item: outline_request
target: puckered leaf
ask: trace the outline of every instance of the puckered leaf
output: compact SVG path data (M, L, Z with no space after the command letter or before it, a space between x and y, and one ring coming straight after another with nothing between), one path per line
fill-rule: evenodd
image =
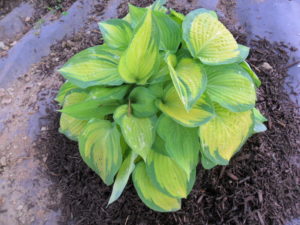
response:
M217 104L215 104L216 116L211 120L207 123L199 127L199 136L201 140L202 148L202 154L208 159L214 163L222 165L227 165L232 156L237 152L247 139L251 133L254 123L252 110L244 112L236 113L230 111L224 108Z
M65 135L70 139L76 141L78 140L78 137L87 123L89 121L85 120L81 120L68 115L64 113L61 114L59 132L64 134ZM78 103L85 100L88 96L87 92L77 89L73 91L72 91L64 97L64 107L68 107Z
M116 110L114 114L114 119L120 126L125 140L128 145L133 151L139 155L145 160L152 145L154 141L154 122L152 118L138 118L130 114L130 108L128 108L128 105L123 105Z
M166 92L163 99L157 103L160 110L173 119L184 126L191 127L196 127L206 123L214 116L214 110L212 104L208 98L204 95L198 100L190 111L186 111L174 87L170 87Z
M237 43L232 35L226 28L217 18L214 12L203 9L198 9L189 13L185 18L182 25L183 27L183 37L193 57L199 58L202 62L206 64L213 65L226 64L236 62L238 56L240 52Z
M189 181L189 176L178 164L162 151L166 151L159 149L152 149L149 153L146 162L146 167L147 173L152 183L161 191L166 194L176 198L184 198L188 195Z
M183 169L188 175L194 170L198 163L198 158L200 146L199 139L197 132L197 128L190 128L184 127L177 123L173 120L165 115L161 115L157 123L157 132L160 137L164 140L165 144L165 149L168 154L177 164L183 168Z
M112 203L118 199L122 193L128 181L129 177L133 171L135 167L134 160L136 159L137 155L131 151L130 151L128 155L123 162L118 172L113 186L113 190L109 200L108 205Z
M158 109L155 104L155 101L156 97L148 88L142 87L137 87L130 93L129 98L131 102L131 106L133 111L133 115L137 117L149 117L153 116L157 113Z
M59 132L63 134L71 140L76 141L78 141L78 137L81 133L86 125L88 121L86 120L80 120L63 113L62 112L60 119L60 125Z
M205 70L208 77L207 89L206 90L208 95L213 101L218 103L224 107L234 112L241 112L246 111L253 108L255 104L256 98L256 94L254 85L251 79L246 71L241 67L237 64L230 64L232 65L212 66L205 66Z
M252 79L254 83L257 86L255 87L260 87L261 83L260 79L258 77L255 73L251 68L249 64L245 61L243 62L240 63L240 64L248 73Z
M128 46L131 40L133 33L133 31L129 23L124 20L118 19L109 19L111 20L104 21L99 23L99 27L103 36L105 43L109 46L113 48L117 48L124 49Z
M166 60L169 68L171 77L175 88L186 110L189 111L201 96L205 90L207 82L207 77L205 71L200 63L195 60L191 58L183 58L177 63L176 69L172 59L175 55L169 55Z
M64 77L77 86L81 88L86 88L91 86L100 85L108 85L112 86L115 85L119 85L123 83L123 81L118 72L118 66L119 56L120 52L116 51L112 51L109 47L105 46L95 46L82 51L71 58L59 71Z
M97 173L102 179L105 184L110 185L112 184L115 175L119 169L121 165L122 161L122 155L120 141L120 134L117 127L110 122L106 120L91 120L86 126L83 131L79 138L79 148L81 156L87 165Z
M253 129L253 133L257 133L266 131L267 129L267 127L262 123L264 122L268 121L267 120L261 113L258 109L254 108L253 107L254 121L255 123Z
M144 203L145 204L150 208L156 211L163 212L167 212L176 211L180 209L181 205L181 200L177 198L171 197L165 194L159 190L152 184L150 179L146 171L146 167L144 162L140 162L136 167L133 173L133 182L139 196Z
M150 77L158 71L159 63L159 38L153 18L152 11L148 10L147 14L145 16L143 21L138 28L129 46L125 52L121 57L118 69L121 76L127 83L145 84Z
M70 82L68 81L66 81L60 88L57 95L55 99L59 104L59 105L63 105L64 99L68 92L75 89L78 89L78 87Z

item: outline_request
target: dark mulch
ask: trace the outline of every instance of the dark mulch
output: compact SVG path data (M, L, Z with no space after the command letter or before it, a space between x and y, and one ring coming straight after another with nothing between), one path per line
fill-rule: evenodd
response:
M7 14L12 11L12 9L18 6L22 1L23 0L0 0L0 19Z
M121 198L115 203L107 208L107 202L111 192L111 188L104 185L98 176L91 171L81 160L76 143L70 141L58 132L59 120L59 113L49 110L49 130L40 137L37 144L39 152L47 155L46 164L50 175L56 186L62 194L61 207L63 214L60 224L80 224L84 225L109 224L170 225L179 224L244 224L255 225L284 224L287 220L300 216L299 170L299 139L300 117L295 106L284 91L284 80L287 76L288 48L283 44L278 43L272 44L262 38L249 43L252 49L251 54L248 60L261 79L263 84L259 89L257 105L268 119L268 131L255 135L249 139L241 151L234 158L227 167L217 167L211 170L203 170L199 165L196 183L188 199L183 201L182 210L174 213L157 213L147 208L139 199L131 182L127 187ZM59 55L61 63L69 57L83 48L99 43L98 34L90 35L89 40L84 34L74 37L70 42L60 43L52 50ZM48 64L42 68L50 75L55 64ZM235 32L240 42L244 42L244 36ZM268 62L272 68L263 66L263 62Z

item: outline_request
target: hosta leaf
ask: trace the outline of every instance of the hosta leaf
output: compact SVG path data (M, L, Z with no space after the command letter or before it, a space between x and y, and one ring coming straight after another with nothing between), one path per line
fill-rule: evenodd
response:
M267 118L263 116L259 110L255 108L253 108L254 118L261 122L265 122L268 121Z
M154 84L164 82L170 79L168 66L164 59L165 55L164 52L160 52L160 63L158 71L154 74L152 75L148 81L149 84Z
M239 49L239 54L237 58L236 63L240 63L244 61L245 61L249 54L250 50L250 48L246 46L240 44L238 45Z
M122 155L120 141L120 134L117 127L110 122L106 120L91 120L86 126L79 138L79 148L81 156L87 165L97 173L101 177L105 184L110 185L112 184L115 175L119 169L121 165L122 161Z
M137 7L131 4L128 4L129 8L129 14L128 14L130 18L130 23L133 28L136 28L141 21L145 14L146 14L147 10L148 9Z
M121 76L127 83L145 84L150 77L158 71L159 63L159 49L158 51L159 43L159 37L153 19L152 11L148 10L147 14L145 16L143 21L137 30L129 46L122 56L119 65L118 69Z
M152 9L159 12L166 13L168 11L167 8L166 8L162 5L165 5L167 1L165 0L157 0L149 7Z
M167 14L159 12L155 12L153 13L154 19L158 28L160 39L159 49L171 52L176 52L177 49L181 41L181 29L179 24L178 24L170 18Z
M167 10L163 5L167 2L164 0L157 0L151 5L146 8L142 8L134 6L135 5L128 4L129 8L129 13L127 18L125 19L128 20L129 20L130 17L130 23L133 28L136 28L139 24L144 16L147 12L147 8L151 9L153 12L157 12L166 13L167 11Z
M147 206L153 210L161 212L167 212L176 211L180 209L181 205L181 201L180 199L171 197L163 193L154 186L151 182L146 172L145 164L144 162L140 162L136 167L133 173L133 182L138 194L141 199Z
M149 117L153 116L157 113L158 109L155 104L155 101L156 97L148 88L142 87L137 87L130 93L129 98L131 102L131 106L133 111L133 115L137 117Z
M120 105L129 88L130 87L127 85L116 87L108 87L98 86L89 88L86 92L87 93L87 98L75 104L68 106L64 106L64 108L60 111L69 115L76 118L81 119L88 120L92 118L103 118L105 115L112 114L116 108Z
M67 81L62 85L61 86L55 99L59 104L59 105L63 105L64 99L68 92L75 89L78 89L78 87L70 82L68 81Z
M205 66L206 73L208 77L207 92L208 95L213 101L218 103L224 107L234 112L241 112L246 111L253 108L255 104L256 98L255 88L253 83L251 79L245 70L237 64L230 64L232 65L212 66Z
M65 135L70 139L76 141L78 140L78 137L87 123L89 121L85 120L81 120L70 116L64 113L61 114L59 132L64 134ZM81 91L77 89L70 93L65 96L64 101L64 107L67 107L73 105L85 100L86 99L88 95L85 91Z
M172 57L176 57L173 55L169 55L167 58L167 62L170 72L171 77L175 88L186 110L189 111L201 96L205 90L207 82L207 77L205 71L200 63L193 59L189 58L183 58L177 63L176 69L173 62Z
M114 119L120 126L125 140L128 145L133 151L139 155L145 160L152 145L154 141L154 122L152 118L138 118L130 114L130 110L127 105L123 105L116 110L114 114Z
M189 181L188 188L188 192L189 194L192 190L196 180L196 169L197 171L196 167L193 171L192 169L192 173L191 171L189 178L190 176Z
M184 198L188 195L189 183L189 175L173 160L169 156L159 151L165 151L160 149L152 149L149 153L146 162L146 167L147 173L152 183L161 191L166 194L176 198Z
M202 152L201 155L201 163L204 169L210 169L216 166L217 165L218 165L217 163L213 162L206 157Z
M59 111L62 112L68 115L78 119L88 120L94 118L103 118L105 115L112 114L115 110L120 104L118 102L108 103L103 105L97 101L93 100L88 100L66 107Z
M170 17L176 22L180 25L181 25L185 17L184 14L178 12L172 9L170 9Z
M99 27L101 31L104 40L107 45L113 48L117 48L124 49L128 46L131 40L133 33L133 31L129 23L123 20L119 19L109 19L111 20L104 21L99 23Z
M197 101L192 109L188 113L185 109L174 87L172 87L167 90L163 99L157 103L160 110L173 119L184 126L191 127L196 127L201 125L209 121L214 115L214 110L212 105L209 99L204 95Z
M113 190L109 200L108 205L112 203L118 199L122 193L128 181L130 175L133 171L135 167L134 160L136 159L137 155L131 151L130 151L128 155L123 162L118 172L113 186Z
M111 51L111 49L106 46L95 46L82 51L71 58L59 71L64 77L74 84L81 88L86 88L91 86L100 85L119 85L123 83L123 81L118 72L118 66L119 56L117 51Z
M165 144L165 149L168 154L177 164L183 168L185 172L189 175L193 169L197 166L198 162L198 158L200 146L197 130L197 128L190 128L184 127L177 123L173 120L165 115L161 115L157 123L157 132L160 137L164 140Z
M148 87L149 91L155 96L158 98L162 98L164 95L164 84L162 83L156 83L158 84L153 84Z
M76 141L78 141L78 137L81 133L86 125L88 121L86 120L80 120L63 113L62 112L60 119L60 125L59 132L63 134L71 140Z
M254 119L255 123L253 128L253 132L256 133L263 132L267 130L266 126L262 123L264 122L268 121L267 120L260 112L258 109L254 108L253 109Z
M153 17L153 19L158 30L158 34L160 39L159 45L159 49L162 50L167 50L171 52L175 52L177 49L181 41L181 29L180 25L173 20L172 20L170 16L163 12L164 10L159 10L159 7L150 7L154 10L152 11ZM136 27L140 22L144 15L146 14L147 10L143 8L139 8L131 5L129 5L129 10L132 21L133 27ZM160 9L164 9L165 8L160 6Z
M225 26L217 19L214 12L203 9L198 9L189 13L185 18L182 25L183 27L183 37L193 57L199 58L203 63L211 65L226 64L236 62L239 51L238 45L231 33L227 30Z
M258 77L255 73L251 68L249 64L245 61L243 62L240 63L240 64L248 73L252 79L254 83L257 86L255 87L260 87L261 83L260 79Z
M247 139L251 133L253 126L253 114L251 110L245 112L235 113L228 110L215 103L216 117L211 120L207 123L199 127L199 136L201 140L202 147L202 151L206 158L214 163L222 165L227 165L232 156L237 152Z
M118 100L121 101L127 93L130 87L129 85L121 85L123 86L113 87L107 87L99 86L93 87L89 89L89 98L87 99L98 101L103 103L104 102L113 102Z

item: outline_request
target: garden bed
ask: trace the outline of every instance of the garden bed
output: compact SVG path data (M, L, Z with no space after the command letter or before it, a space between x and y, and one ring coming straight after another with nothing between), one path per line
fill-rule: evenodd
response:
M289 98L284 89L284 81L287 76L288 53L291 49L283 43L271 43L264 39L258 39L250 41L251 53L248 61L262 81L262 85L259 89L257 106L268 119L266 132L257 134L250 138L241 151L233 159L227 167L219 166L211 170L205 170L199 166L197 173L197 181L188 199L183 201L182 210L174 213L157 213L147 208L140 200L130 182L119 200L108 207L107 204L112 188L105 185L97 175L88 168L79 155L77 144L65 138L62 134L58 134L59 120L59 114L50 106L48 112L47 119L50 123L47 131L42 134L37 142L40 158L47 158L45 163L49 174L58 190L62 194L60 207L62 211L61 224L82 224L86 225L99 224L229 224L283 224L292 219L300 216L299 179L300 172L299 157L299 149L300 117L297 113L297 107ZM52 48L53 57L58 57L60 62L65 61L73 54L84 48L100 43L99 33L86 35L83 31L70 40L59 43ZM45 59L42 69L44 74L52 75L55 66ZM240 31L232 30L239 42L245 44L245 35ZM121 5L118 15L123 16L126 12L127 8ZM139 5L147 5L149 1L142 1ZM185 12L191 9L181 9ZM69 43L66 48L65 43Z

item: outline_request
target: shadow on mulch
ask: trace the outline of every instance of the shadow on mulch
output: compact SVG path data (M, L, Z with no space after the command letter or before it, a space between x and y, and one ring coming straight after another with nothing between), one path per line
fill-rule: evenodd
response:
M287 75L288 47L281 43L272 44L262 38L251 42L251 54L248 60L262 81L262 86L259 88L257 106L268 119L266 132L254 135L244 146L240 153L236 155L227 167L219 166L211 170L204 170L199 165L196 184L187 200L183 200L182 210L174 213L157 213L149 209L140 201L131 182L127 186L121 198L107 208L107 204L112 188L106 186L96 174L90 170L82 160L75 142L70 141L58 132L59 122L59 114L53 111L49 112L48 118L50 122L48 132L42 134L37 142L38 150L47 156L46 163L50 176L59 190L62 194L61 205L62 213L61 224L95 225L114 224L165 225L186 224L248 224L255 225L284 224L287 220L300 216L300 197L299 188L300 166L298 161L300 144L299 140L300 128L300 117L295 106L284 91L284 80ZM236 33L240 43L244 43L245 38L242 34ZM263 62L268 62L271 67L265 66Z

